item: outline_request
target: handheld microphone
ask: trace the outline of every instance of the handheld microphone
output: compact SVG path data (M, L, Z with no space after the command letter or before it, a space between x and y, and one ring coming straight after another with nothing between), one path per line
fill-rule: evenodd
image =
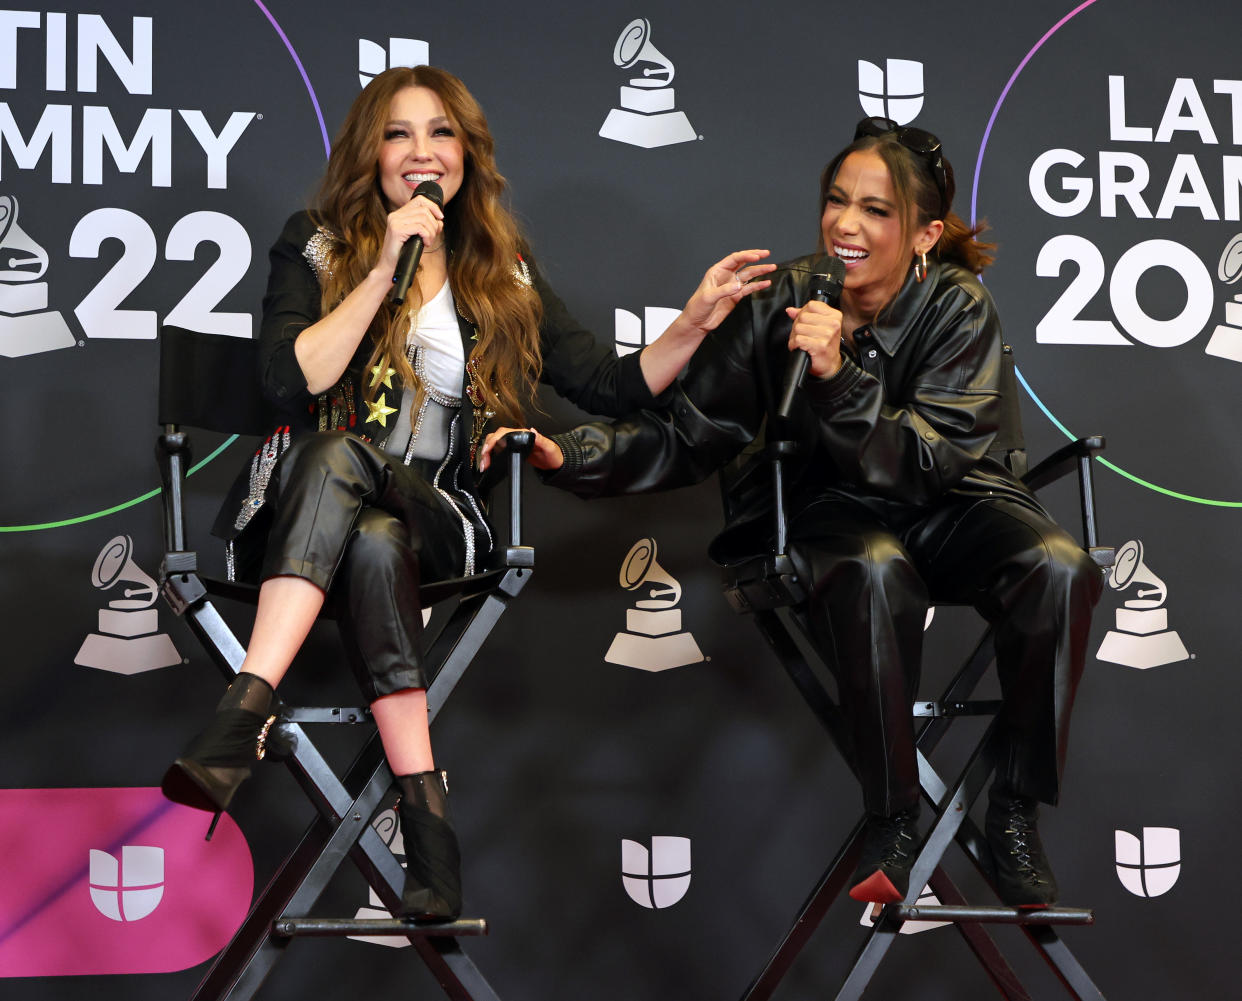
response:
M817 274L812 277L808 301L814 300L822 302L835 308L840 301L845 277L845 264L839 258L829 257L827 274ZM778 420L788 420L792 407L794 397L801 386L811 359L806 351L797 349L791 355L783 393L777 411Z
M404 302L418 265L423 249L423 241L420 235L415 234L406 241L402 248L392 281L394 286L392 297L393 304L400 305ZM443 208L443 191L436 181L423 181L414 190L411 199L421 196L431 201L438 207Z

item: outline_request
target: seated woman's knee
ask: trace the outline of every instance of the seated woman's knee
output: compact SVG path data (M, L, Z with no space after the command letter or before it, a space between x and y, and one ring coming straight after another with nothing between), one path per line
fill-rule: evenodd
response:
M410 546L409 531L400 519L382 510L368 507L361 511L355 524L354 531L347 551L350 561L372 567L393 562L402 561L407 558Z

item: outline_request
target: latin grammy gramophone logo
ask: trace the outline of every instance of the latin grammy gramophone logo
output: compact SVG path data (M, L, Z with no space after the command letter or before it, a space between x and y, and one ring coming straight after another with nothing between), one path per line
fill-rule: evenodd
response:
M61 313L48 308L48 283L40 280L47 272L49 259L45 250L18 225L18 203L14 196L0 195L0 356L19 357L73 346L76 342Z
M1116 561L1108 577L1109 587L1123 592L1133 587L1132 596L1115 613L1116 628L1108 632L1096 655L1099 660L1140 669L1146 669L1186 660L1190 657L1177 632L1168 628L1167 609L1163 607L1167 594L1166 585L1146 566L1142 543L1136 539L1126 543L1117 553Z
M1205 349L1205 353L1242 363L1242 294L1238 294L1226 303L1224 323L1217 325ZM1242 279L1242 233L1232 238L1223 251L1218 264L1218 278L1223 284L1232 285Z
M620 107L611 110L599 132L601 137L646 148L653 148L690 141L698 137L684 112L675 109L675 95L671 84L675 72L672 62L650 43L651 26L648 20L640 17L633 20L623 29L614 47L613 60L618 68L629 69L640 63L653 64L642 68L640 75L631 78L620 90Z
M627 610L626 630L617 633L605 657L608 663L654 672L702 662L705 658L691 634L682 630L681 610L677 608L682 592L681 585L656 562L657 545L653 538L643 538L634 544L623 563L619 575L619 584L628 591L637 591L647 586L647 597L638 599L633 608Z
M159 632L158 613L154 607L158 594L157 583L132 560L132 541L127 535L113 537L102 549L92 571L92 584L101 591L107 591L121 584L120 597L115 597L98 612L98 631L87 635L74 660L75 664L120 674L130 675L180 664L182 659L168 635Z

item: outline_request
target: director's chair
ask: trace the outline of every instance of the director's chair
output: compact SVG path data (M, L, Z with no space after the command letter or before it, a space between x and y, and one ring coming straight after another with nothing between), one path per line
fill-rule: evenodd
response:
M306 724L370 724L369 708L302 708L276 703L280 743L291 748L284 761L319 813L250 909L250 913L196 990L193 1001L249 1001L295 936L405 935L452 1001L498 1001L497 996L458 943L461 937L487 934L486 921L477 918L437 924L416 924L411 921L311 917L313 905L348 855L389 910L399 904L404 875L401 865L369 821L395 783L373 725L360 753L344 775L338 778L302 727ZM184 483L192 457L186 426L235 435L266 435L275 424L257 390L257 340L217 336L166 326L161 331L158 459L163 480L163 524L165 551L160 573L162 593L175 613L183 616L227 681L239 671L246 652L213 603L213 596L256 602L258 587L210 578L200 572L196 552L186 546ZM457 602L443 624L426 638L429 716L433 721L504 610L531 578L534 550L522 544L521 464L534 441L530 431L510 434L489 468L483 493L506 474L510 477L508 545L497 549L490 567L472 576L427 584L419 589L423 608L452 598Z
M954 841L994 891L994 864L980 828L969 818L969 810L995 768L999 735L995 717L1003 703L995 700L971 700L971 696L995 655L990 627L937 700L915 702L912 715L926 721L915 737L922 795L932 807L933 816L911 871L910 892L903 903L885 905L862 945L836 997L838 1001L859 999L906 921L936 921L954 924L1002 996L1010 1001L1031 1001L1031 997L985 927L989 923L1018 925L1072 997L1081 1001L1103 1001L1103 995L1054 931L1054 926L1092 924L1093 911L1059 906L1037 911L994 905L970 905L940 863L946 850ZM749 615L848 763L850 742L830 671L814 647L804 608L809 582L801 579L788 547L783 465L797 452L793 442L772 439L752 449L720 476L726 519L756 490L771 491L776 539L771 551L725 568L725 595L737 613ZM991 451L1034 491L1076 472L1084 546L1102 572L1113 564L1115 550L1098 544L1091 458L1106 445L1102 437L1085 437L1069 443L1028 471L1020 420L1018 389L1011 348L1004 346L1001 430ZM792 926L743 996L742 1001L767 1001L850 878L861 850L865 818L861 818L799 911ZM994 717L955 779L943 779L929 758L955 719L966 716ZM927 885L941 903L929 906L913 903Z

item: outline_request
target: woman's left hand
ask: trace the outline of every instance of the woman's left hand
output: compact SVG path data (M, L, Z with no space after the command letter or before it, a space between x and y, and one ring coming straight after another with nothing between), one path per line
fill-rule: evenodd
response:
M724 320L743 297L769 287L772 282L759 277L775 270L776 265L756 263L769 254L767 250L752 249L732 253L708 269L698 287L682 311L659 337L644 348L640 356L640 366L650 392L654 395L660 394L671 384L702 342L706 335Z
M751 249L732 253L708 269L699 285L682 311L682 318L703 333L715 329L743 297L769 287L771 282L760 277L775 270L777 265L756 263L769 255L769 250Z
M534 445L527 461L536 469L551 471L560 469L564 462L563 452L557 444L533 428L523 429L501 427L488 434L479 452L478 463L480 472L487 469L491 461L491 453L497 442L508 433L521 430L528 430L534 433L535 437Z

